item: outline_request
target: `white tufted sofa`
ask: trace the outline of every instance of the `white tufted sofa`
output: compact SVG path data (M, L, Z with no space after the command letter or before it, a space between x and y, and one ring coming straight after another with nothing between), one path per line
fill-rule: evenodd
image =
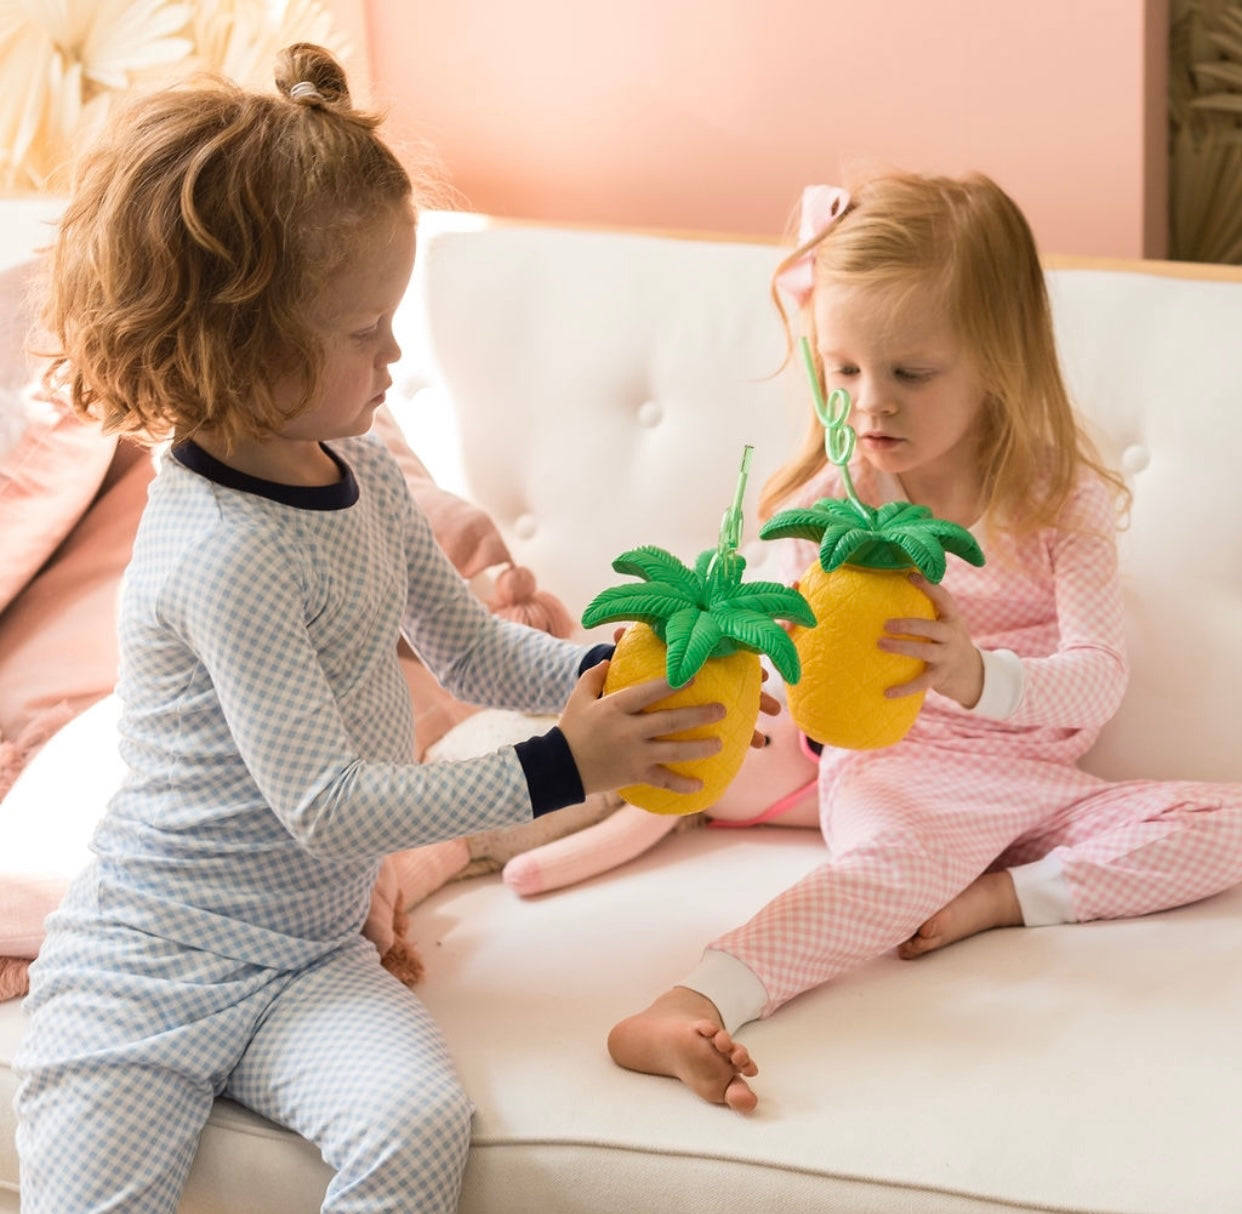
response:
M759 1065L760 1110L748 1119L700 1102L678 1084L615 1069L603 1048L608 1027L685 973L710 937L736 923L822 858L815 831L760 828L680 833L635 862L579 886L524 903L493 876L448 886L416 910L413 924L429 967L422 994L444 1027L478 1111L461 1207L467 1214L663 1214L668 1211L906 1214L1055 1211L1101 1214L1235 1214L1242 1209L1242 890L1146 920L989 933L913 964L887 957L743 1030ZM405 349L393 405L413 443L445 485L471 494L496 516L515 555L576 610L614 576L608 562L629 545L656 542L688 558L714 542L745 442L756 446L746 517L754 535L754 492L800 431L805 404L795 375L773 376L783 345L766 293L777 250L765 245L503 224L434 215L424 224L415 285L401 316ZM1237 694L1242 658L1242 273L1183 278L1184 266L1056 266L1049 277L1065 364L1075 394L1133 480L1136 508L1123 547L1133 665L1130 694L1088 763L1103 774L1242 780ZM196 1213L317 1210L327 1173L306 1143L222 1103L204 1138L183 1209ZM8 1072L0 1069L0 1209L16 1209ZM0 1004L0 1063L11 1057L21 1011Z

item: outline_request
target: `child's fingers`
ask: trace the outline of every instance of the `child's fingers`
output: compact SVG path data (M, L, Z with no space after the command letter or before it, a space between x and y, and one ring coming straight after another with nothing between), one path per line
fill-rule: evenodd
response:
M602 693L610 663L610 659L604 659L581 674L569 698L579 697L586 699L597 699Z
M610 698L617 708L627 713L638 712L650 707L671 694L673 689L666 679L658 678L627 686L611 694ZM694 682L691 679L687 686Z
M884 691L885 698L894 699L914 694L928 690L932 687L935 676L932 670L929 668L914 679L904 683L891 686Z
M940 584L931 582L925 577L920 574L911 574L909 580L930 599L937 610L937 615L941 618L955 613L956 609L952 596Z
M920 639L915 640L896 637L883 637L876 645L885 652L897 654L925 661L931 656L931 646L934 642L932 638Z
M640 782L658 788L677 793L694 793L700 791L703 785L702 780L682 774L662 765L657 765L651 769Z
M930 620L918 618L895 618L884 621L884 632L893 636L916 636L930 639L943 634L946 630L945 626L940 620Z
M658 738L718 722L726 716L727 711L723 703L713 702L705 705L698 705L651 711L641 715L644 732L648 738Z
M664 738L654 739L649 743L651 756L655 762L660 764L689 762L709 758L719 753L723 746L722 739L714 737L691 739L676 739Z

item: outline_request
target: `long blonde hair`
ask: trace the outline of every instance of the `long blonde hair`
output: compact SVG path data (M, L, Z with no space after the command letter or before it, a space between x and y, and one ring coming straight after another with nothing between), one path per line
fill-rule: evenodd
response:
M352 254L372 224L399 209L410 210L413 188L409 174L376 132L379 116L353 109L344 71L328 51L306 43L284 49L276 64L276 92L251 92L214 77L140 97L117 113L97 145L84 157L52 251L43 321L53 343L48 385L67 394L77 413L147 442L209 428L229 442L243 435L266 438L310 402L323 357L322 342L311 326L308 305ZM292 374L301 390L299 403L283 413L276 403L275 385Z
M991 179L976 174L957 179L888 171L850 185L850 203L840 220L789 254L776 273L809 252L813 258L813 282L908 292L929 286L944 305L947 320L974 360L986 389L980 444L983 520L988 525L1022 533L1056 521L1084 466L1096 472L1116 493L1119 504L1129 500L1123 479L1105 465L1071 405L1058 359L1044 275L1029 224L1012 199ZM765 518L826 466L822 427L812 411L808 431L799 450L763 487L759 511ZM802 309L802 322L816 352L813 307L809 301ZM774 281L772 293L792 342L792 325Z

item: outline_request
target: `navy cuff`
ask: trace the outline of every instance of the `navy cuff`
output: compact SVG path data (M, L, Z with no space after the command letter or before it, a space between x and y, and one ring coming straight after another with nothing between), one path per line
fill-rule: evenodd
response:
M532 805L532 813L535 817L585 800L585 791L571 750L559 727L554 727L546 733L515 744L515 749L526 778Z
M588 651L581 661L578 670L579 676L589 669L605 660L611 659L615 651L616 645L609 643L602 643L594 646Z

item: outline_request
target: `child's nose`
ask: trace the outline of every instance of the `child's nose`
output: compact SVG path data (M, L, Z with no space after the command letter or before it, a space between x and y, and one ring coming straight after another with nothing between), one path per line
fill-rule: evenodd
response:
M386 367L400 359L402 351L394 335L389 333L388 338L380 347L377 356L377 361L381 366Z
M856 393L853 404L855 410L864 414L876 416L892 415L896 408L896 403L884 384L873 379L865 378L855 385Z

